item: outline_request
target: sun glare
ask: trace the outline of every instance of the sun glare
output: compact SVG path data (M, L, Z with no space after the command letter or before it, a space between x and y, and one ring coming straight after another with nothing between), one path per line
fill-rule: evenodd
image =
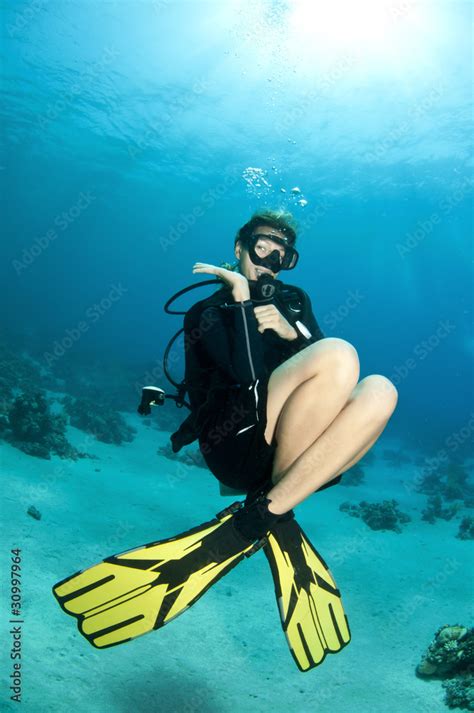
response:
M370 57L393 52L394 48L400 48L416 39L420 20L420 4L410 0L331 0L292 0L289 4L288 29L292 44L304 53L313 53L322 57L340 52L348 53L352 52Z

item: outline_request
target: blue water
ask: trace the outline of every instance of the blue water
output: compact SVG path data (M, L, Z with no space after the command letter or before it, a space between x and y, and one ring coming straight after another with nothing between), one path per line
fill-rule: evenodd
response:
M18 0L5 2L2 11L2 231L0 273L3 297L1 324L4 345L62 379L67 368L93 382L96 391L109 388L113 371L130 374L123 384L119 409L132 414L137 406L137 376L159 364L169 338L181 325L180 318L164 315L163 304L177 290L199 280L192 273L193 263L233 261L233 236L254 211L265 206L290 210L298 223L299 265L281 279L302 286L311 296L313 310L326 336L341 337L356 346L363 376L382 373L398 387L399 403L382 438L427 459L443 451L469 462L472 457L473 410L472 253L473 218L472 65L472 2L395 2L326 4L294 1L88 1ZM216 508L215 500L196 511L187 496L184 504L191 521L198 522ZM189 305L210 292L208 287L188 295L181 304ZM27 689L30 702L37 701L44 680ZM201 702L191 710L227 711L223 701L210 708ZM177 377L183 372L179 342L173 367ZM341 713L354 709L350 698L331 710ZM281 672L282 699L292 695ZM117 699L102 710L126 710ZM58 576L66 576L69 567L57 563ZM88 686L68 682L82 696ZM113 660L108 658L109 680L113 678ZM459 620L467 621L467 611L460 607ZM246 710L267 711L257 703ZM127 546L139 544L131 534ZM305 709L314 710L318 697Z

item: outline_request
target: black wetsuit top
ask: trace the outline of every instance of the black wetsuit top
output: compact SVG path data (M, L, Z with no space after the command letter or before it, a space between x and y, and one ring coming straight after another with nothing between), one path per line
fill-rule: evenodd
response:
M282 339L273 329L266 329L262 334L258 330L258 322L253 310L260 302L253 301L235 302L230 287L224 286L207 298L196 303L187 312L184 320L185 380L192 412L171 437L173 451L175 452L198 437L209 416L214 415L224 401L229 388L249 387L258 380L268 379L275 368L301 350L324 337L312 311L310 298L303 289L279 282L280 289L268 303L274 303L286 319L297 331L298 337L292 341Z

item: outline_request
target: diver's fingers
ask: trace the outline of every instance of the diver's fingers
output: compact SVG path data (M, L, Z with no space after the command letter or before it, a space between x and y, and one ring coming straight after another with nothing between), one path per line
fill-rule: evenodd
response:
M197 262L193 267L193 272L204 272L213 273L217 274L219 272L219 268L210 264L208 264Z
M267 305L255 306L254 311L257 315L259 314L263 315L268 314L268 315L273 314L281 314L275 305L268 304L270 305Z
M260 307L255 307L254 312L257 320L278 321L282 317L281 313L277 310L271 310L273 309L268 310L264 308Z
M262 326L267 328L272 327L276 324L276 320L268 317L264 317L264 318L261 317L257 319L259 326L262 327Z

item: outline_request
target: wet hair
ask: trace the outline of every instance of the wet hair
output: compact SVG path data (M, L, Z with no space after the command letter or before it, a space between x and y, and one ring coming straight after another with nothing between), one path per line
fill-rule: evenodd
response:
M296 232L296 224L291 213L281 210L274 210L266 209L262 211L254 213L249 221L239 229L235 238L234 244L239 240L245 240L251 236L255 229L260 226L268 226L282 232L288 239L290 245L294 245L297 237Z

